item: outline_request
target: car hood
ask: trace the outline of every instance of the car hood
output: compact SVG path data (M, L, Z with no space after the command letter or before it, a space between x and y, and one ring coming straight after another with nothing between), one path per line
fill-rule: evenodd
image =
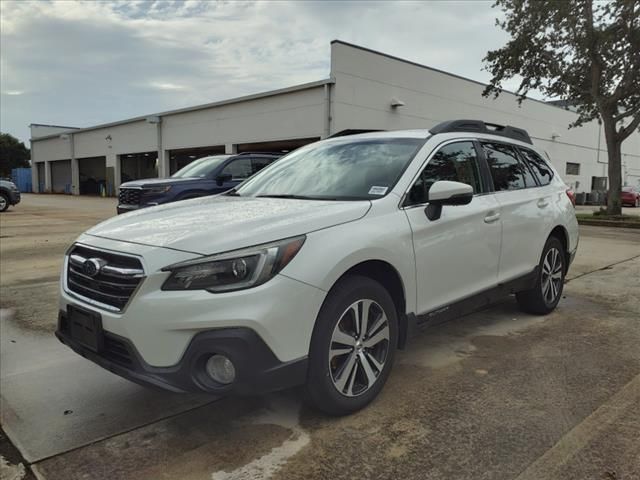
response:
M370 201L349 201L345 202L244 197L221 196L203 197L139 210L114 217L88 230L86 234L116 240L169 248L206 255L245 247L303 234L359 219L365 215L371 206Z
M207 179L203 178L188 177L186 178L155 178L143 179L132 181L126 182L121 184L119 188L134 188L149 187L163 185L172 185L185 184L197 182L201 182Z

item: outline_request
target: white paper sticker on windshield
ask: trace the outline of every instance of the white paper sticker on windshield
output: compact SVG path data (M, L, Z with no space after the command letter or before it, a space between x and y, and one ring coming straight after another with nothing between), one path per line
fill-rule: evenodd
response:
M388 187L380 186L372 186L367 194L372 195L385 195L388 189Z

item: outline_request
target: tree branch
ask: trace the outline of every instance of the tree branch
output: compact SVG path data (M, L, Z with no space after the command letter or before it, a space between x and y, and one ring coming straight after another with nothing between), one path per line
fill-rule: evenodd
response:
M620 142L624 141L636 128L640 127L640 114L636 114L636 115L630 124L626 127L621 128L617 133L619 138Z

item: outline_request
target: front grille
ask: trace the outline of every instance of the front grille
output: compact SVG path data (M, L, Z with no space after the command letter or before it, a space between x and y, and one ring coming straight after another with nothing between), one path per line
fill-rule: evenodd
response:
M120 188L119 195L119 203L127 205L139 205L141 196L141 189L137 188Z
M135 290L144 277L144 272L141 262L134 257L87 247L80 245L75 245L68 256L67 269L67 289L89 300L93 303L97 302L101 306L113 311L121 311L126 305ZM90 268L89 261L101 268Z

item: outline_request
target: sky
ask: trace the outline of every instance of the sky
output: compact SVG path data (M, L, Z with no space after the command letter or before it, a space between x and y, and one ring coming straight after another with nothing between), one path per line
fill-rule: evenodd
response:
M35 123L82 127L230 98L329 78L330 40L339 39L487 83L491 76L483 68L482 60L487 51L502 46L509 38L494 24L499 11L491 7L493 2L480 0L404 2L338 1L166 1L134 0L126 2L1 0L0 5L0 130L27 142L29 137L28 124ZM517 85L509 81L504 87L511 90Z

